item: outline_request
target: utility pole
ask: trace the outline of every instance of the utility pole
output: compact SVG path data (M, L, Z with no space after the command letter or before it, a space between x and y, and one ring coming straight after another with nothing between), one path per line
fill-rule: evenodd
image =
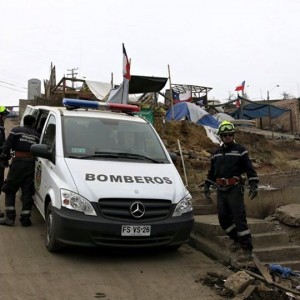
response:
M71 78L74 79L77 77L75 76L79 74L74 72L79 69L77 68L71 68L73 69L68 69L68 71L72 72L66 75L71 75ZM74 82L72 79L72 88L74 88Z
M272 133L272 140L274 137L274 135L272 127L272 121L271 106L269 102L270 100L270 92L275 88L281 86L277 84L278 85L273 86L270 90L267 90L267 99L268 105L269 121L269 126Z

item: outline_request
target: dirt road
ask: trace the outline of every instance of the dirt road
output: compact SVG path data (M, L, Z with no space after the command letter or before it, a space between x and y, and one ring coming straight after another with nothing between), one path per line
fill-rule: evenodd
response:
M177 252L153 251L106 251L98 249L74 248L59 254L52 254L47 251L44 245L44 221L35 208L33 215L33 226L28 228L21 227L17 219L15 227L0 226L0 299L20 299L25 300L40 299L95 299L100 298L113 300L149 299L225 299L216 295L216 291L197 281L202 277L206 275L208 271L219 271L224 270L224 275L229 273L224 267L209 259L201 253L186 245L181 247ZM4 198L1 194L1 209L3 209Z

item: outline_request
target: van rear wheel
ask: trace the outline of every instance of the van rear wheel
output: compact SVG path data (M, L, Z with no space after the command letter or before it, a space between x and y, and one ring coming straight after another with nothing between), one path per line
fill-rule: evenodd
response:
M53 208L51 203L50 202L47 208L46 219L45 227L46 235L45 245L48 251L52 252L56 252L60 251L63 247L61 243L57 241L55 233L56 228L55 227L56 225L53 216Z

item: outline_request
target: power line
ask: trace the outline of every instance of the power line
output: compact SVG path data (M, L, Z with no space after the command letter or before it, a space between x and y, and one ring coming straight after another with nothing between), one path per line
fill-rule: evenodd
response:
M3 87L8 89L13 90L24 93L26 93L26 91L23 91L19 90L6 86L0 84L0 87Z
M13 86L19 87L24 89L28 89L25 87L23 87L16 85L15 84L0 80L0 83L2 83Z

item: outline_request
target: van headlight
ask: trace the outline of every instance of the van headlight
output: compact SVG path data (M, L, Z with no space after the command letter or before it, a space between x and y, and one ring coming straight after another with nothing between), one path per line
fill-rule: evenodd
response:
M62 189L61 190L61 200L62 206L72 210L74 210L82 212L87 215L97 216L97 215L93 207L89 201L83 197L78 194L68 190Z
M193 210L192 203L192 198L190 194L189 193L177 204L173 214L173 217L180 216L185 213L189 212Z

